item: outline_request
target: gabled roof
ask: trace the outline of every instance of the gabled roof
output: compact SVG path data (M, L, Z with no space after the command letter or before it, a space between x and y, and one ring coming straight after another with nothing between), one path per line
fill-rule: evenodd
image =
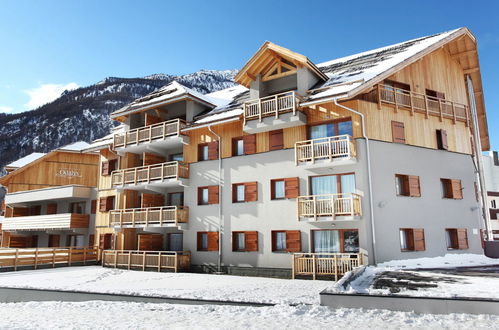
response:
M252 57L247 62L234 78L236 82L246 87L249 87L251 81L256 79L255 77L265 71L265 68L269 68L276 62L280 62L284 60L298 67L304 66L316 74L321 80L326 81L328 78L318 67L305 56L280 46L268 41L266 41Z
M172 103L190 99L211 108L217 106L208 98L202 94L175 81L172 82L157 90L143 97L137 99L125 106L110 114L112 119L123 121L125 115Z
M46 153L42 153L34 152L32 153L4 166L8 170L13 170L24 166L46 155Z

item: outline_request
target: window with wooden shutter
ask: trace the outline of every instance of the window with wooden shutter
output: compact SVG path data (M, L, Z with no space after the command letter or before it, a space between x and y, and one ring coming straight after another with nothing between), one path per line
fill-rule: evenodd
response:
M418 228L401 228L399 231L400 239L400 243L401 251L424 251L425 249L424 229Z
M458 249L468 249L468 244L467 229L463 228L459 228L461 229L457 229L457 237Z
M284 179L285 183L285 197L288 198L297 198L299 195L299 179L298 177L295 177L291 178L286 178Z
M405 144L406 143L405 136L405 132L404 123L395 121L391 121L392 131L392 136L393 142L397 143L401 143Z
M278 150L283 149L284 145L283 138L283 131L284 130L280 129L278 130L270 131L269 134L269 150Z
M244 153L245 155L254 154L256 153L256 134L251 134L253 135L247 135L243 136L243 143Z
M272 231L272 251L277 252L301 252L301 232L298 230L286 231Z
M414 197L419 197L421 196L420 187L419 176L408 175L408 176L409 196Z
M420 187L419 176L397 174L395 175L396 183L396 192L398 196L420 197L421 195Z
M208 204L219 204L219 186L217 185L215 186L209 186L208 189Z
M453 179L451 180L452 194L452 195L454 199L463 199L462 189L461 180Z
M232 139L232 156L239 156L244 155L244 141L243 137L236 137Z
M245 242L246 250L247 252L251 252L258 251L258 232L256 231L246 231L245 234Z
M209 143L208 144L208 159L210 160L214 160L218 159L219 155L219 146L218 141L214 141Z
M198 145L198 161L204 161L209 159L209 148L207 143L203 143Z
M97 204L97 200L92 200L91 203L91 214L96 214Z
M257 201L258 199L258 191L257 182L247 182L249 183L245 183L245 191L244 189L245 201L248 202Z
M284 199L286 198L285 179L274 179L272 180L271 181L271 200L275 200Z
M447 134L445 129L438 129L436 130L437 144L437 148L441 150L448 150Z
M101 197L99 200L99 211L102 212L106 212L114 209L115 196L109 196L105 197Z
M104 176L110 175L109 166L109 161L103 161L101 164L101 174Z
M57 214L57 204L55 203L50 203L52 204L47 204L47 209L46 214L50 215L51 214Z
M414 247L414 251L424 251L425 249L425 242L424 229L413 229L413 235Z

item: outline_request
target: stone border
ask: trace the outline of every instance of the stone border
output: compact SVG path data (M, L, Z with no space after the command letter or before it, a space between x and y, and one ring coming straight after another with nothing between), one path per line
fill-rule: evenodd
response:
M380 295L337 293L333 293L322 291L320 294L320 305L335 308L352 308L381 309L428 314L445 314L456 313L479 314L488 314L499 315L499 299L473 298L451 298L429 297L419 297L403 295Z

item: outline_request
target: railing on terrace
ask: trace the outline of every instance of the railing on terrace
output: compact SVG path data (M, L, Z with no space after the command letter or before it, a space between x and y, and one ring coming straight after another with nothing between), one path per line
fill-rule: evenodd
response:
M292 112L295 116L299 101L296 94L293 90L292 92L287 92L248 101L244 103L244 125L249 120L259 119L260 123L263 117L275 116L277 119L281 113Z
M161 181L168 179L189 178L189 166L187 163L174 161L173 162L169 162L133 168L113 171L112 174L112 187L129 184L147 183Z
M335 159L355 157L356 155L356 151L354 141L350 135L338 135L340 136L335 136L315 139L297 142L295 144L295 162L297 166L300 163L309 162L313 163L318 160L329 160L331 161Z
M121 133L115 134L113 138L113 148L126 147L132 145L136 145L140 143L163 139L173 136L179 136L181 130L187 126L186 122L180 119L171 120L134 129Z
M142 251L120 250L106 250L102 252L102 265L108 267L134 269L140 269L144 271L147 269L153 269L159 272L165 269L173 270L175 272L189 270L191 261L191 255L189 251Z
M15 248L0 249L0 268L5 267L12 267L16 271L18 267L34 267L34 269L41 265L51 265L53 268L57 265L66 264L70 266L74 263L80 263L85 264L90 261L98 261L99 251L97 247L65 247L63 248L25 248L13 249Z
M298 206L298 217L306 217L313 218L316 222L318 217L352 216L361 216L361 195L354 193L340 193L338 194L328 194L304 196L299 196L297 200Z
M142 226L157 225L162 226L168 224L188 223L188 207L176 206L164 206L162 207L136 208L114 210L110 211L111 221L111 225L120 227L127 226L133 227L137 225Z
M465 122L468 127L469 123L469 108L467 105L415 92L392 87L387 85L379 84L376 88L375 92L377 96L377 100L380 108L381 103L387 103L395 106L395 109L401 108L405 108L411 111L411 113L417 112L425 114L426 118L431 115L440 117L440 121L444 118L452 119L454 123L457 121Z
M292 256L292 276L294 280L296 275L305 275L312 276L315 281L317 276L334 276L336 281L337 281L339 277L352 270L364 264L365 260L361 253L294 253Z
M81 228L88 228L89 224L89 214L63 213L61 214L40 215L34 216L8 217L3 220L3 230L49 230Z

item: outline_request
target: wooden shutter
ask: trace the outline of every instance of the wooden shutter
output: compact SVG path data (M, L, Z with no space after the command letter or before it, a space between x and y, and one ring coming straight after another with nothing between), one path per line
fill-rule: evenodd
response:
M56 203L52 203L47 205L47 209L46 214L57 214L57 205Z
M31 206L29 209L29 215L33 216L36 215L41 215L41 205L34 205L36 206Z
M300 252L301 250L301 232L298 230L295 230L291 231L286 231L286 250L289 252Z
M210 251L218 251L219 247L219 243L218 232L209 232L207 233L208 239L208 246L207 250Z
M284 145L283 140L283 129L278 129L280 130L276 130L269 132L269 150L278 150L283 149Z
M218 159L219 150L218 141L216 141L208 143L208 159L210 160L214 160Z
M245 250L249 252L258 251L258 232L256 231L246 231L245 234Z
M142 193L142 199L141 203L142 203L141 207L143 208L154 207L164 206L164 195L160 194L154 194Z
M424 229L413 229L413 235L414 247L414 251L424 251L425 249L425 244Z
M238 232L232 232L232 251L236 252L237 250L238 252L238 246L237 237Z
M163 120L159 117L153 115L147 114L145 114L145 126L147 126L162 122Z
M421 197L420 188L419 176L415 176L409 175L408 178L409 196L417 197Z
M463 199L462 190L461 180L452 179L451 181L452 195L454 199Z
M393 142L400 143L405 143L405 132L404 123L395 121L393 121L391 122L392 130L392 134Z
M163 249L163 235L159 234L139 234L138 237L138 250L145 251L159 251Z
M59 247L60 245L60 235L49 235L49 238L48 247Z
M166 159L165 157L150 153L146 152L144 152L143 155L143 166L145 166L163 163L167 160Z
M89 237L89 241L88 245L89 247L93 247L95 243L95 236L94 234L90 234Z
M256 134L251 134L253 135L247 135L243 136L243 144L244 154L247 155L256 153Z
M258 189L257 182L249 182L244 184L245 189L245 201L248 202L257 201L258 199Z
M113 196L108 196L106 202L106 211L113 210L114 208L115 197Z
M219 186L217 185L215 186L209 186L208 189L208 204L219 204ZM202 199L202 196L201 197Z
M91 214L96 214L97 204L97 200L91 200Z
M461 229L457 229L457 248L460 249L468 249L468 242L467 233L467 229L463 229L459 228Z
M106 235L102 234L100 235L99 236L99 249L104 249L105 247L105 236Z
M299 195L299 179L298 177L295 177L291 178L286 178L284 179L285 187L285 197L288 198L297 198Z
M100 212L104 212L106 211L107 203L107 198L105 197L101 197L99 200L99 210Z
M437 98L441 99L445 99L445 93L440 92L436 91L435 93Z
M110 169L109 165L109 161L103 161L101 167L101 174L104 176L106 176L110 174L109 167Z

